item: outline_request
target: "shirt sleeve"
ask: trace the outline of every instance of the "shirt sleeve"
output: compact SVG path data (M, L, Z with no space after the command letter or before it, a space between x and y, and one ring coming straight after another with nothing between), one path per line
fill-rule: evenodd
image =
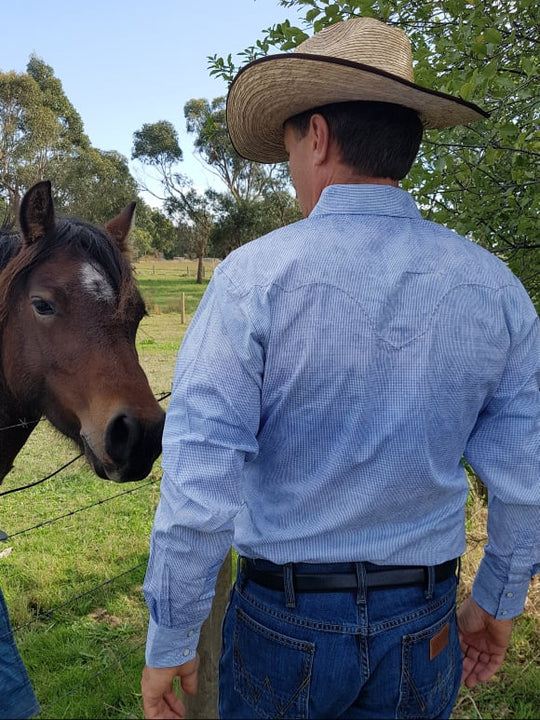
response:
M263 349L257 332L248 317L249 297L238 290L217 268L186 334L178 355L163 437L161 497L155 516L151 538L149 563L143 589L150 614L146 659L150 667L165 667L183 664L194 657L201 626L210 611L217 575L232 542L234 518L243 503L242 482L243 466L247 459L256 456L263 366Z
M487 612L500 619L508 619L522 613L531 578L540 568L540 340L538 316L524 290L514 288L505 309L509 329L510 345L507 362L496 391L487 403L479 417L466 449L465 457L488 489L488 517L487 524L488 542L473 585L472 596Z

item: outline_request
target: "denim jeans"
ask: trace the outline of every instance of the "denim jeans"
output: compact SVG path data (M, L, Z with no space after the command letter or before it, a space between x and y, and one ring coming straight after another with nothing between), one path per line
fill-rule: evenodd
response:
M3 594L0 589L0 720L8 719L12 720L32 717L40 712L40 707L34 693L27 673L15 643Z
M426 587L414 586L366 589L362 570L358 592L294 593L286 599L284 592L268 589L246 579L241 569L232 590L223 626L223 646L220 664L219 697L219 718L367 718L449 718L456 700L461 677L462 661L456 622L456 576L438 583L429 582ZM327 572L332 566L298 564L297 569L313 572ZM366 562L363 567L374 569Z

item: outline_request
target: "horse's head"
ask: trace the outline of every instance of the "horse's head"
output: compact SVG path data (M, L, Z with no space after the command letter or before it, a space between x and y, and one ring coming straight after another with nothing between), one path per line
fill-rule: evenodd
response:
M19 407L20 418L46 416L57 429L77 442L97 475L119 482L142 479L148 474L160 452L164 413L154 396L139 362L135 346L136 331L145 311L144 303L136 287L128 257L127 239L135 208L134 202L102 229L75 219L55 219L49 182L41 182L30 189L22 200L20 212L21 246L0 275L0 303L1 357L3 380L11 404Z

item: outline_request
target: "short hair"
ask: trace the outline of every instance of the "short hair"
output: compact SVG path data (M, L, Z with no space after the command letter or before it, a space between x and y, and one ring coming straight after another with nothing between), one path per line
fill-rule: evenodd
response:
M418 152L423 133L423 125L416 111L396 104L372 101L353 101L330 104L308 110L292 117L286 121L298 132L301 137L307 133L311 116L316 113L321 114L327 121L332 139L336 141L341 153L341 162L352 167L358 174L373 177L385 177L400 181L409 171Z

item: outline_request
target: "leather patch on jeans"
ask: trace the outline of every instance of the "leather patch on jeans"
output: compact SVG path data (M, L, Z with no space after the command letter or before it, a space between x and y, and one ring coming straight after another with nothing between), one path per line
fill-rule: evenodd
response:
M449 638L449 623L446 623L443 627L430 641L430 661L436 658L448 644Z

